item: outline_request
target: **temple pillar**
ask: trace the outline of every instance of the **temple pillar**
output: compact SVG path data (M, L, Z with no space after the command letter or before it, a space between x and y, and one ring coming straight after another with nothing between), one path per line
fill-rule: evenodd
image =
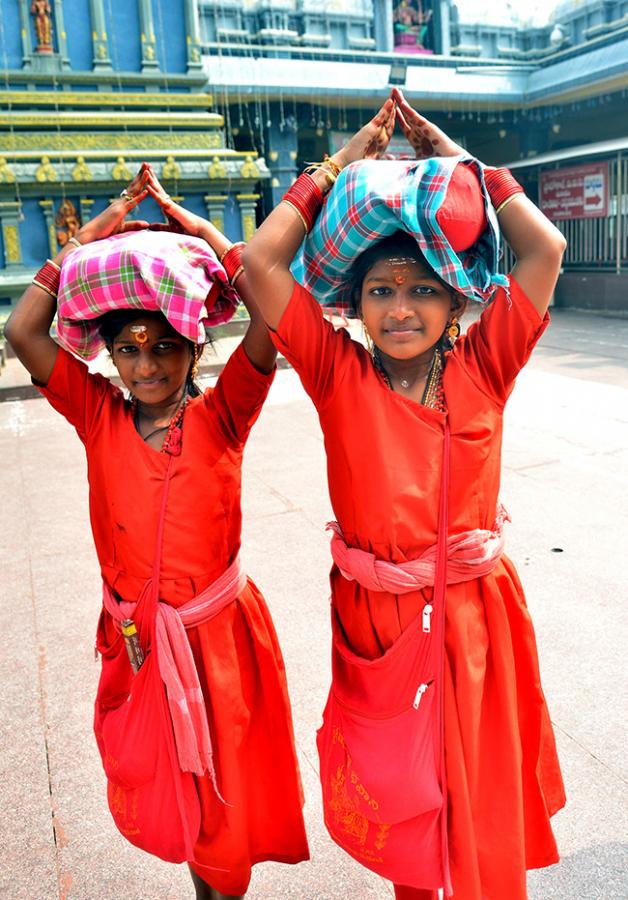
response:
M159 63L157 58L155 33L153 16L153 12L151 0L139 0L138 5L140 22L141 38L141 70L143 73L148 72L153 72L159 68Z
M55 213L53 200L48 198L38 201L43 212L45 220L49 247L50 257L54 259L59 250L57 240L55 220Z
M224 218L225 204L227 197L224 195L205 195L204 199L208 213L208 216L213 225L223 234L225 233L225 225Z
M250 194L240 194L236 195L240 211L242 235L242 240L248 242L254 235L256 228L256 208L260 195L255 193Z
M392 52L394 48L393 25L393 13L392 0L374 0L373 6L374 18L374 37L376 44L376 49L383 52Z
M54 0L54 12L55 34L57 41L57 48L60 56L63 69L70 69L70 62L68 49L67 34L65 30L63 11L63 4L62 0Z
M4 260L6 269L17 267L22 265L22 258L21 245L19 231L19 223L21 212L21 203L13 201L4 201L0 203L0 229L1 227L4 246Z
M92 30L93 54L93 70L111 70L112 66L109 51L109 47L103 0L89 0L89 4Z
M199 23L198 0L184 0L185 21L186 27L187 61L187 71L202 70L200 27Z
M32 55L33 51L31 34L30 4L29 0L19 0L19 7L22 47L23 68L30 68L32 64Z

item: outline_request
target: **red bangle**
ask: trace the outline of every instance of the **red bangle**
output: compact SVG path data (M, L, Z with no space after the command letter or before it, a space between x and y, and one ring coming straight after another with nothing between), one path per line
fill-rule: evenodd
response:
M221 260L223 266L226 272L230 283L233 285L238 276L243 269L241 260L243 249L246 245L243 241L234 244L222 255Z
M513 196L519 193L525 193L523 188L516 180L508 168L495 168L485 167L484 172L484 177L487 190L493 206L498 213L506 202L510 200Z
M41 288L56 299L58 294L60 279L60 267L49 258L44 265L39 269L34 278L32 283Z
M323 202L323 194L321 189L314 179L307 173L303 173L289 189L281 200L287 203L293 207L299 216L304 226L307 235L311 229Z

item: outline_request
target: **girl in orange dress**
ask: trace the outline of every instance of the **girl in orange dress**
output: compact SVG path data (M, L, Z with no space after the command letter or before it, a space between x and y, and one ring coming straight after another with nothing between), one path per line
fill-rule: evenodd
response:
M500 228L517 257L507 292L501 288L477 322L451 348L448 339L467 302L429 268L412 237L401 232L369 248L353 267L352 299L374 346L373 354L325 321L314 298L293 280L289 267L302 240L307 210L281 202L245 249L244 262L258 303L279 350L292 362L318 411L326 446L330 497L346 553L356 553L373 568L417 560L437 544L444 441L450 441L448 535L489 533L504 521L498 507L503 411L516 377L548 322L547 308L558 274L565 241L560 234L522 193L514 193L499 213ZM442 683L450 886L445 870L437 882L420 872L424 848L416 841L394 889L399 900L435 900L439 886L458 900L526 900L526 870L555 863L559 858L549 819L565 802L551 724L540 683L534 633L517 573L506 556L500 555L488 574L447 585ZM400 593L363 586L356 571L344 572L344 562L331 568L335 666L353 654L364 670L399 656L401 642L430 617L434 595L431 587ZM337 171L353 161L380 155L390 136L395 104L398 120L418 155L455 156L464 153L444 133L414 112L399 93L313 177L324 195ZM383 820L376 834L360 803L365 799L375 806L364 785L349 797L341 768L322 772L326 822L336 841L375 871L393 819ZM388 746L391 765L408 749ZM362 776L354 764L353 783Z
M86 366L57 345L48 334L56 308L49 283L28 287L6 326L7 337L46 399L74 426L87 451L91 526L104 581L118 602L136 600L151 575L155 534L166 473L172 466L164 526L159 587L159 602L177 608L205 590L236 560L240 546L241 518L241 466L244 446L272 382L276 355L259 315L251 305L251 325L242 343L231 356L214 388L201 393L194 384L192 367L200 349L181 337L160 314L129 310L108 315L101 328L122 381L135 397L134 405L107 378L90 374ZM303 797L296 757L284 667L272 621L260 592L249 578L238 596L213 618L187 631L209 722L216 780L225 802L221 801L208 775L194 776L201 810L200 830L190 864L197 898L239 897L246 893L253 865L265 859L293 863L309 858L302 814ZM77 238L81 244L148 223L124 223L124 215L147 195L151 171L145 166L122 198L80 229ZM99 699L110 689L127 690L131 674L124 646L112 617L103 610L97 642L104 658ZM218 253L230 245L205 221L185 212L184 223L190 232L219 242ZM69 244L58 255L57 264L75 248Z

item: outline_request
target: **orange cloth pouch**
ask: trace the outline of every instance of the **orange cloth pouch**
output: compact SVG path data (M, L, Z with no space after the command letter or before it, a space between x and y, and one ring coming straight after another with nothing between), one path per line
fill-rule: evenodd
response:
M152 578L147 583L138 601L135 616L145 660L137 674L133 674L122 638L109 613L103 610L98 627L97 648L102 655L102 669L95 706L94 729L107 780L107 793L110 811L120 832L134 845L169 862L193 861L193 848L200 830L200 804L193 773L181 771L166 693L159 669L158 646L155 636L163 526L172 460L170 456L163 493Z
M446 592L449 426L445 431L438 537L431 625L427 625L422 612L383 656L370 660L355 655L347 646L332 609L332 683L322 726L317 735L325 822L331 837L353 857L373 871L394 882L416 888L451 891L448 861L443 723L444 609Z

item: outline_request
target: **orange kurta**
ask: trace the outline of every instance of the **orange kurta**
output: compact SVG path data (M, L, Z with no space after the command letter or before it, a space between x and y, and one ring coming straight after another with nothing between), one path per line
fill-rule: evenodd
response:
M227 895L245 893L254 863L264 860L297 862L309 857L302 815L303 798L296 758L284 666L271 618L260 592L250 580L242 594L220 614L188 632L206 702L218 782L228 806L218 800L208 777L197 779L202 809L201 833L195 849L195 870L210 884ZM273 379L252 367L241 345L230 358L215 387L187 403L184 418L181 456L174 457L165 520L159 599L177 607L201 592L223 573L239 552L241 527L241 464L244 445ZM90 518L102 576L121 599L135 601L152 570L156 530L168 457L146 445L135 429L130 408L121 391L103 377L90 375L86 366L61 349L53 373L42 393L75 427L86 448L89 484ZM106 628L113 629L110 618L105 618Z
M448 587L446 613L445 736L449 800L449 846L455 900L526 900L526 869L554 863L559 858L548 818L564 804L564 793L551 724L540 683L534 631L513 563L504 556L489 576ZM363 347L324 320L319 307L304 289L297 286L274 337L277 347L293 363L318 411L326 445L329 488L332 505L346 543L396 563L415 558L436 542L445 415L390 391ZM513 280L510 303L503 289L447 356L443 382L451 430L449 534L493 527L500 483L503 408L518 373L547 324ZM371 660L387 650L423 607L432 591L419 591L401 595L366 590L356 582L346 580L334 566L331 573L332 597L337 617L352 651Z

